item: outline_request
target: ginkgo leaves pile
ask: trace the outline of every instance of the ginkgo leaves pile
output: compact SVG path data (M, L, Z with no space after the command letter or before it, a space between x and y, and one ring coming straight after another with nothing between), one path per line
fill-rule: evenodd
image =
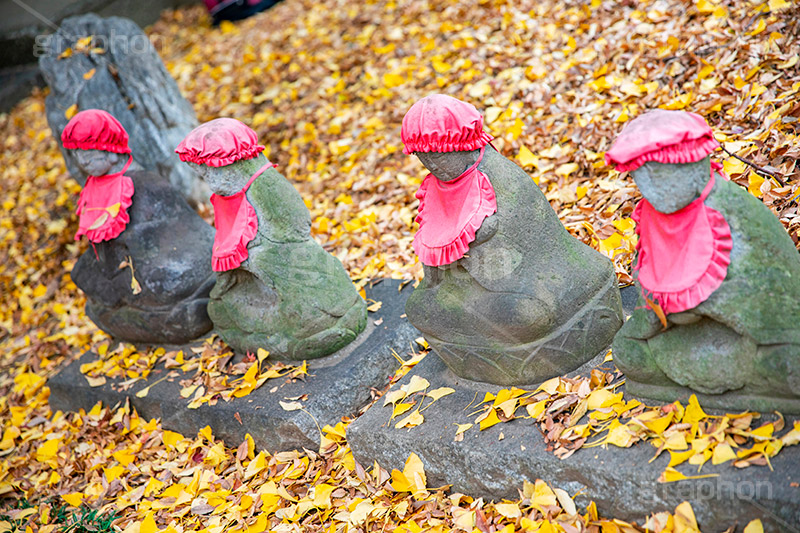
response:
M778 454L783 447L800 444L800 421L787 428L781 416L772 421L761 421L761 414L748 412L717 416L706 414L693 394L685 407L679 402L651 408L636 400L625 400L622 392L614 392L623 382L620 375L595 369L589 377L555 378L547 381L534 390L515 388L501 389L495 394L487 393L469 414L471 404L464 407L465 420L454 420L454 441L462 441L465 433L475 427L482 431L498 424L517 419L531 419L538 424L549 449L561 459L566 459L580 448L611 445L626 448L640 441L648 441L657 449L651 461L666 451L670 454L670 462L657 481L670 482L701 477L716 477L720 474L687 475L674 468L684 463L695 466L698 473L709 459L714 465L730 462L737 468L757 465L771 468L770 458ZM412 428L424 423L423 411L440 398L455 391L446 387L427 392L429 384L424 378L414 375L407 384L386 394L383 405L393 405L392 419L415 407L415 411L395 424L396 428ZM420 410L427 396L429 402Z
M798 157L800 18L797 6L785 1L677 0L618 2L387 0L292 0L244 22L212 28L201 6L170 12L151 30L169 69L203 121L229 115L253 126L279 168L299 189L312 213L314 236L345 264L353 279L381 276L419 278L422 272L411 247L422 166L402 153L399 132L402 116L414 101L435 91L468 100L482 110L496 147L528 170L570 232L614 258L620 281L627 282L636 239L630 214L639 195L629 178L606 167L601 157L625 121L652 107L687 109L704 115L728 150L758 165L760 170L720 153L727 173L768 205L797 239ZM6 517L26 519L33 533L54 531L50 510L64 503L120 508L117 527L148 533L158 530L396 531L443 533L447 531L631 531L625 523L600 519L592 506L577 515L567 494L532 479L518 501L493 504L429 488L419 461L412 456L403 472L388 473L372 465L367 472L352 460L341 426L326 429L320 451L271 455L252 450L249 441L231 449L208 432L186 437L162 429L157 421L143 421L129 408L98 407L87 413L50 413L45 378L89 348L97 350L109 342L83 314L84 299L68 276L85 244L75 242L75 202L81 187L67 177L57 143L46 124L43 94L39 93L0 117L0 496ZM559 457L590 444L626 445L645 439L671 455L672 467L683 475L707 462L767 463L781 447L795 443L797 430L751 416L701 417L693 404L652 409L626 401L595 373L588 386L564 380L537 391L506 390L480 404L453 428L455 438L522 415L537 420ZM209 403L247 394L275 369L260 356L230 366L226 350L213 341L186 353L110 348L85 373L97 382L122 375L133 394L147 395L139 381L161 360L180 384L187 403ZM390 402L402 431L424 431L424 416L447 396L418 383ZM692 510L686 503L643 524L652 531L697 531ZM7 509L19 495L34 499L35 511Z
M123 391L135 388L138 382L147 378L158 363L162 364L167 372L158 380L148 382L146 386L137 390L134 395L139 398L146 397L152 387L164 381L176 381L181 385L180 396L189 400L187 407L194 410L204 404L214 405L220 400L228 402L235 398L241 398L261 387L267 380L282 377L299 378L307 374L307 362L296 365L268 361L269 352L259 348L255 356L249 354L235 364L231 363L234 353L214 335L197 346L191 346L186 353L182 350L168 352L163 348L140 350L131 344L120 343L111 351L107 342L97 346L97 359L79 366L91 387L105 385L107 378L124 379L111 385L116 389Z
M208 426L191 438L162 428L157 420L145 421L126 405L114 410L98 405L87 413L47 413L47 389L42 378L22 374L8 399L15 404L25 402L25 406L14 409L21 432L15 432L6 424L1 449L6 450L0 468L0 494L15 494L39 500L33 511L2 511L10 520L24 519L29 531L52 533L58 525L50 522L50 510L64 501L72 506L89 505L119 513L115 525L125 533L235 532L240 533L324 531L328 533L382 531L402 533L495 531L516 532L645 531L623 521L602 519L593 504L580 513L569 493L538 480L523 485L519 500L493 503L429 487L421 459L411 453L402 471L395 470L390 473L376 465L366 468L356 462L345 440L345 426L341 423L323 428L319 451L296 451L273 454L257 450L250 435L235 449L216 439ZM657 532L699 532L690 504L683 503L673 513L663 512L654 515L642 526ZM764 531L756 521L748 526L748 533ZM9 531L10 522L0 520L0 531Z

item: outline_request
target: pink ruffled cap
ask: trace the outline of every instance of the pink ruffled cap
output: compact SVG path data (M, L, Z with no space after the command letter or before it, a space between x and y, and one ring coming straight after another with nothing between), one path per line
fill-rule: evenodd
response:
M482 148L492 140L491 136L483 131L483 117L473 105L443 94L434 94L418 100L408 111L402 120L401 138L404 145L404 154L416 152L436 152L469 151Z
M676 164L696 162L711 154L720 144L713 138L713 131L701 116L690 112L655 109L627 123L605 156L605 160L608 165L615 165L619 172L632 171L649 161Z
M215 167L227 166L237 161L255 158L263 152L264 146L258 144L257 134L245 124L235 119L227 118L220 118L205 123L194 129L178 146L175 151L182 161Z
M106 111L98 109L88 109L78 113L68 122L61 135L62 144L66 149L99 150L122 154L130 154L131 150L128 146L128 135L126 131L116 118Z

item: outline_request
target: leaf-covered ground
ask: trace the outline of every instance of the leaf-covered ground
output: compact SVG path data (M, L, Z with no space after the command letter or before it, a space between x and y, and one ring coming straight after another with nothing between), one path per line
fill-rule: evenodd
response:
M570 232L614 258L621 283L629 282L634 237L630 214L639 195L631 180L603 165L602 156L625 121L655 107L692 110L705 116L730 154L718 153L729 175L763 201L779 216L796 243L800 104L800 8L785 1L490 1L400 1L288 0L244 22L212 28L201 7L166 13L150 31L157 48L201 120L230 115L253 126L281 171L299 188L312 212L314 237L344 262L355 281L383 275L411 280L422 275L410 246L422 166L402 153L399 132L401 117L415 100L432 92L445 92L474 103L483 112L498 149L529 170ZM0 531L17 527L45 533L64 526L64 505L113 511L113 525L129 532L180 531L409 531L611 531L697 531L690 506L655 510L649 524L632 526L599 517L596 508L574 509L570 495L537 480L520 488L519 501L490 503L428 487L419 461L412 456L403 472L387 472L378 466L356 464L343 437L343 425L325 429L319 450L270 455L245 443L222 443L207 430L189 437L162 430L158 421L141 420L130 408L99 406L88 413L51 413L45 379L90 346L102 350L109 340L85 318L82 298L68 273L85 247L72 241L77 224L73 214L79 186L69 178L44 116L44 94L37 93L0 118L0 432ZM668 406L645 416L593 375L588 390L579 382L562 382L548 390L488 401L475 426L509 420L520 407L546 425L547 435L567 453L609 419L605 444L617 445L664 436L663 447L693 465L687 452L668 447L687 435L685 430L668 433L687 413ZM305 370L262 368L261 357L232 366L216 343L187 354L108 348L102 363L85 371L94 380L123 371L131 380L144 375L160 357L191 373L187 399L211 402L245 393L276 373ZM726 428L701 418L690 438L706 440L697 460L768 463L768 457L797 439L796 429L777 436L782 424L732 418ZM738 430L759 447L761 453L741 456ZM574 428L579 410L590 410L586 427ZM694 418L700 407L685 406Z

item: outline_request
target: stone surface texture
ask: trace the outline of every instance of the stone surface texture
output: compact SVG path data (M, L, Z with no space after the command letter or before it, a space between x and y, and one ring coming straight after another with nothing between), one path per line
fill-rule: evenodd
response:
M539 427L529 419L517 419L480 431L475 427L468 430L461 442L454 442L457 424L475 422L467 406L479 402L486 392L496 393L500 387L472 382L454 375L438 358L429 355L392 388L403 386L415 375L429 379L431 389L445 386L454 388L456 392L439 400L424 412L425 423L410 429L395 429L390 420L392 409L377 403L348 427L348 439L356 460L363 465L370 465L375 459L385 470L401 469L410 453L415 452L423 462L429 486L452 485L452 490L488 500L516 499L524 481L542 480L575 496L579 509L594 500L601 515L643 523L649 514L660 511L672 511L683 501L690 501L702 530L720 531L736 524L741 528L754 518L761 518L766 531L790 531L800 523L800 488L791 485L800 481L800 446L789 447L771 460L774 471L766 467L735 468L729 463L716 466L706 463L702 474L719 473L719 477L662 484L656 481L670 458L666 452L650 464L656 449L645 442L629 448L582 448L563 461L547 450ZM574 373L585 375L603 358L599 357ZM787 418L787 428L794 423Z
M258 233L247 246L249 257L236 269L219 273L209 304L209 314L222 338L237 351L255 353L259 347L268 350L274 359L289 360L315 359L335 352L356 339L366 326L366 306L339 260L324 250L310 235L311 220L309 212L300 195L289 181L273 167L261 174L252 184L246 194L258 217ZM215 192L232 192L218 187L221 182L235 182L234 191L241 190L253 174L268 161L261 155L255 158L216 168L204 167L202 173Z
M613 348L616 364L626 374L628 390L631 394L666 401L695 390L703 405L728 409L749 409L767 412L778 410L784 413L800 414L800 271L800 259L792 241L779 221L760 201L738 186L717 175L706 204L720 212L729 224L733 243L727 275L721 286L705 301L689 311L667 315L668 326L665 330L653 311L649 310L641 299L634 313L615 338ZM659 165L674 173L680 173L683 165ZM709 161L705 158L705 169L709 172Z
M369 316L370 325L362 336L339 352L328 357L309 362L309 375L303 380L275 379L269 381L248 396L228 402L220 401L215 406L204 405L196 409L187 409L188 400L180 397L182 375L157 383L168 371L162 368L155 369L147 381L139 382L127 392L116 392L111 381L101 387L91 388L79 370L80 364L93 361L96 356L89 352L48 381L51 390L50 405L55 409L68 410L89 409L99 400L110 406L130 398L132 404L143 417L161 417L164 428L191 435L207 425L211 426L215 435L233 446L243 441L245 434L250 433L258 447L273 452L305 448L317 451L320 441L318 426L335 425L344 416L353 416L370 401L372 388L382 389L400 365L393 353L403 355L412 350L419 332L402 317L405 302L412 289L408 286L399 291L400 281L384 280L366 288L367 297L383 302L381 309ZM305 411L286 411L278 403L308 394L307 400L300 400ZM154 384L145 398L136 398L135 393Z
M488 176L497 197L497 213L485 219L466 255L454 263L441 267L424 267L425 277L410 298L406 309L410 321L421 331L434 350L455 374L473 380L505 385L522 385L544 380L573 370L607 347L622 323L622 311L614 268L609 259L569 235L542 193L526 172L487 145L484 156L478 168ZM475 161L475 152L449 152L452 162L437 160L433 170L456 176ZM427 164L432 163L429 154L419 157Z
M212 324L207 312L208 297L216 278L210 267L214 229L195 213L179 193L167 182L157 175L142 171L130 171L125 174L133 180L135 191L129 213L130 221L124 231L115 239L92 245L77 261L71 273L73 281L87 296L86 313L98 327L119 340L154 343L183 343L193 340L210 331ZM138 294L133 294L131 268L119 266L125 261L132 261L134 274L142 289Z
M60 31L49 39L38 64L51 91L46 100L47 119L55 137L59 138L69 119L64 115L71 106L77 105L77 111L94 108L106 110L119 120L130 136L129 145L137 162L144 168L163 176L191 202L200 204L209 198L208 188L191 169L181 164L173 149L197 124L195 113L188 101L184 99L148 38L133 21L118 17L101 18L92 13L63 20ZM84 53L76 50L76 41L91 35L95 36L95 45L105 52ZM61 148L71 175L82 184L82 176L72 155ZM58 58L68 47L74 49L70 57Z

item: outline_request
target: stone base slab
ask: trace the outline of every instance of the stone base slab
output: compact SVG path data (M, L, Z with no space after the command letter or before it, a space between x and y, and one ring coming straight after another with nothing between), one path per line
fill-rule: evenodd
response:
M531 419L517 419L480 431L475 427L469 429L461 442L454 442L456 424L473 423L476 416L466 406L480 402L486 392L496 393L501 387L464 380L452 374L437 356L430 354L392 388L403 386L415 375L429 379L431 390L441 387L453 387L456 392L440 399L423 413L425 420L422 425L409 429L395 429L394 425L402 416L389 423L393 408L378 402L348 427L348 439L356 459L365 466L375 460L385 469L401 469L410 452L416 453L424 464L429 486L451 485L454 491L498 501L504 498L517 499L524 480L542 479L551 485L575 494L579 507L595 501L601 515L642 523L650 513L673 510L683 501L690 501L703 530L720 531L735 524L742 528L752 519L761 518L766 531L800 532L800 446L787 447L771 460L773 468L754 466L739 470L728 463L712 467L710 461L703 466L701 474L720 473L719 477L661 484L656 481L667 465L670 456L666 452L650 464L656 448L643 441L630 448L584 448L562 461L548 450L538 426ZM601 355L569 375L586 375L603 361ZM679 468L688 475L694 474L692 466L683 465ZM787 419L786 426L790 428L794 421Z
M320 434L317 426L334 425L344 416L353 416L371 400L371 389L383 389L399 366L393 352L405 357L420 334L404 317L405 302L413 288L409 285L398 291L401 282L397 280L383 280L366 289L367 298L382 302L381 309L368 315L368 328L356 341L333 355L308 362L309 374L304 380L272 379L249 395L229 402L219 401L213 406L203 405L196 409L188 409L189 400L180 397L180 378L158 382L168 371L162 367L155 368L147 380L138 382L126 392L118 392L112 389L113 380L100 387L90 387L84 375L80 373L80 365L94 360L96 356L89 352L54 376L48 383L51 390L50 403L53 409L68 410L89 409L99 401L109 406L128 399L142 417L161 418L163 427L188 436L209 424L215 435L233 446L243 441L245 434L250 433L257 447L273 452L304 448L315 450L319 448ZM278 403L307 394L307 400L300 401L305 411L286 411ZM135 393L154 383L146 397L137 399Z

